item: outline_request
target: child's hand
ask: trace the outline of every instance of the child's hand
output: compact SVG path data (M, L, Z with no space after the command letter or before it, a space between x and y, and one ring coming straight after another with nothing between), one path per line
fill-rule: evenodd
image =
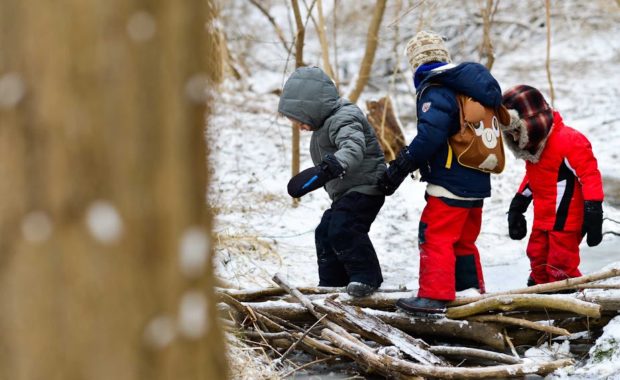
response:
M508 214L509 234L510 238L514 240L521 240L526 236L527 232L527 222L523 214L515 212L509 212Z
M404 147L390 164L388 168L379 180L378 185L383 193L388 196L393 194L408 175L417 169L414 164L407 147Z
M288 192L291 197L298 198L325 185L328 181L344 174L344 170L336 158L330 155L326 155L323 161L317 166L310 168L304 170L292 178L289 182L287 188Z
M602 240L602 224L603 220L602 201L584 201L584 217L582 229L582 233L583 235L587 234L587 243L589 247L597 246Z
M523 214L525 213L532 199L519 193L517 193L512 200L509 208L508 215L509 235L512 240L521 240L527 235L527 222Z

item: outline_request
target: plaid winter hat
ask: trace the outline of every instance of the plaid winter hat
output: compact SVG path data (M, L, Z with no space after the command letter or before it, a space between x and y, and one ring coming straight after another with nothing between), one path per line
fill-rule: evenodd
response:
M405 53L414 71L423 64L429 62L436 61L449 63L451 60L449 53L444 44L443 38L439 35L432 32L424 31L420 31L412 38L408 42L405 49Z
M518 149L525 151L537 158L540 156L550 130L553 124L553 110L545 100L543 95L535 88L525 85L518 85L506 91L503 95L503 104L506 108L516 110L518 113L519 120L511 123L511 128L503 130L512 136L514 141L518 144Z

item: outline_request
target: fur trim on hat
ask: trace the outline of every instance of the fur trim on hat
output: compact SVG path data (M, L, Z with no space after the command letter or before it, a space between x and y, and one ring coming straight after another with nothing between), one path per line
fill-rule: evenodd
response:
M539 143L537 151L534 154L525 149L528 146L529 142L528 130L522 119L519 118L519 114L516 110L512 109L508 111L510 115L510 121L509 125L504 125L500 124L500 128L504 136L504 141L517 159L522 159L534 163L538 162L546 144L546 141L550 133L545 136L543 140Z

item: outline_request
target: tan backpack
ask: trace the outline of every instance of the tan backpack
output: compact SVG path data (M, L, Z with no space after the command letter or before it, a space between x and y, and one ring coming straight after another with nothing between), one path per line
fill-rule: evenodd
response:
M485 172L498 174L503 171L505 164L505 157L501 131L499 124L509 125L510 117L506 108L502 106L496 110L485 106L464 95L458 94L456 98L460 109L460 130L449 138L449 148L446 169L451 167L453 157L454 155L460 165Z

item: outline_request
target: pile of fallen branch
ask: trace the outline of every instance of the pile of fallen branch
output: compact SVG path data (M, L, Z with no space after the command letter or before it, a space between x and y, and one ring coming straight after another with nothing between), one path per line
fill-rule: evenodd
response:
M279 287L255 290L218 289L221 313L227 324L251 344L261 347L273 357L276 364L287 362L295 371L318 362L355 361L363 371L399 379L426 378L498 378L523 376L529 374L544 375L574 363L570 357L535 362L522 356L527 349L552 341L569 340L572 354L584 355L610 319L619 313L620 299L615 291L598 292L609 296L588 296L582 289L618 289L618 285L602 285L597 281L620 276L620 269L611 269L586 276L504 292L457 299L450 304L443 318L416 318L394 308L397 298L412 296L410 291L382 290L369 297L353 298L344 293L342 288L294 288L278 273L273 279ZM302 365L293 362L299 350L315 358Z

